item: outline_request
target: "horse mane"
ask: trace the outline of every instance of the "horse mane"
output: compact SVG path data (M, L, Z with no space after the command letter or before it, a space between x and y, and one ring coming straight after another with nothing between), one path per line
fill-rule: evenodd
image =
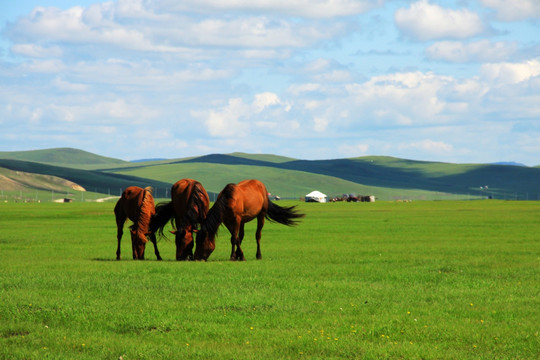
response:
M220 193L216 201L209 211L205 220L202 224L203 229L210 235L216 235L221 224L222 223L223 215L227 207L228 202L232 198L236 185L232 183L226 185L224 189Z
M139 215L136 224L134 223L130 228L135 231L135 228L144 229L148 230L150 225L151 220L151 216L140 216L143 214L149 214L155 211L154 208L154 201L151 190L148 190L148 188L144 188L142 192L142 198L139 205Z
M187 200L187 211L180 220L180 224L177 224L175 215L174 205L173 201L157 204L155 208L155 214L152 218L150 228L152 232L158 232L163 238L164 234L164 228L169 221L174 228L181 228L187 225L190 225L195 228L197 224L201 224L204 222L208 208L208 200L206 192L200 183L196 181L193 181L187 190L189 197Z
M188 203L188 210L185 215L183 221L188 224L194 227L198 224L202 224L206 217L206 212L208 208L208 204L204 200L206 199L205 192L202 186L199 182L195 182L192 186Z

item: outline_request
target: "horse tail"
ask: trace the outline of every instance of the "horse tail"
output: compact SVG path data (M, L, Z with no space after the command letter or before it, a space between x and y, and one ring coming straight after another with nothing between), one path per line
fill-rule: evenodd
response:
M148 186L143 189L146 191L148 191L152 196L153 194L153 190L154 190L152 186Z
M164 228L170 220L172 222L174 219L174 209L172 201L165 203L159 203L155 208L155 213L151 220L150 225L150 230L152 233L159 232L160 236L164 236L163 231L164 233Z
M268 198L268 207L267 212L265 217L270 220L285 225L289 226L293 226L297 224L299 218L303 218L306 214L300 213L296 210L296 206L282 207L272 202Z

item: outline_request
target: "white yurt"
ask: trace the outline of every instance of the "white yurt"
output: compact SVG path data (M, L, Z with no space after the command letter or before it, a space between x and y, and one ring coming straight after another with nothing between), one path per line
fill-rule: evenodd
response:
M305 196L305 201L308 202L313 202L326 203L327 199L327 196L324 194L320 192L315 190L306 195Z

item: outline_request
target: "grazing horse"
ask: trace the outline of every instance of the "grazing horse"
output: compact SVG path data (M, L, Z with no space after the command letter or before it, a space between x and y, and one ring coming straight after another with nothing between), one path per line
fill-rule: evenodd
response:
M154 199L153 199L151 187L143 188L132 186L125 189L117 203L114 209L117 227L117 237L118 245L116 253L116 259L120 261L121 253L121 240L123 233L123 228L125 223L128 218L134 223L130 228L132 244L133 259L144 260L145 247L148 235L154 246L155 254L158 260L162 260L157 247L155 233L149 230L151 219L155 213Z
M159 230L162 235L164 227L170 220L177 229L173 232L175 235L176 251L176 260L206 260L213 251L215 247L215 243L210 243L204 242L200 245L198 241L194 257L193 252L193 232L195 232L198 224L203 222L209 208L209 198L206 191L199 181L189 179L181 179L172 186L171 193L171 201L167 203L158 204L156 208L156 213L151 226L154 231Z
M237 184L228 184L220 193L215 203L209 211L205 221L197 235L197 243L202 242L215 243L215 237L221 223L225 224L231 235L231 260L245 260L241 245L244 235L244 224L257 218L257 229L255 234L257 245L256 259L262 259L260 247L261 232L265 222L265 218L288 226L296 225L296 219L303 217L305 215L295 211L295 206L287 207L281 207L271 202L268 198L268 193L264 184L257 180L244 180Z

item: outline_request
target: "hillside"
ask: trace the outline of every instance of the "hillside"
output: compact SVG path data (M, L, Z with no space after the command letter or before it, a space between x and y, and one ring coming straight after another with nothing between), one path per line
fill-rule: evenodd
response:
M44 189L53 185L44 185L42 176L55 176L83 187L90 191L105 194L118 194L128 185L153 186L162 198L168 198L171 184L182 178L194 178L202 182L209 192L217 193L228 183L250 178L257 178L264 182L270 191L283 197L298 198L315 188L332 196L350 193L375 195L381 199L411 198L416 199L435 199L454 198L451 194L458 194L462 198L492 197L502 199L523 199L540 200L540 168L508 165L480 164L456 164L416 161L376 156L328 160L299 160L275 155L235 153L231 154L212 154L191 158L130 162L105 157L74 149L62 148L36 151L0 153L0 169L36 174L35 180L28 177L24 185L18 184L13 175L0 177L0 191L18 187Z
M87 152L82 150L70 148L55 148L51 149L7 152L0 152L0 159L5 159L20 160L29 162L40 163L55 165L66 167L89 168L95 168L101 166L109 166L114 165L118 166L128 162L121 160L102 156Z
M176 162L180 163L201 163L256 166L299 171L312 174L324 175L368 186L396 189L420 189L428 191L486 196L486 185L489 190L488 196L496 196L500 198L509 198L513 197L534 198L540 197L540 169L505 165L459 164L454 164L435 162L426 162L374 156L349 159L321 160L295 160L277 163L249 158L218 154L213 154Z
M35 176L31 188L44 189L39 183L39 175L54 176L74 183L84 188L88 191L105 194L112 193L119 194L121 190L128 186L134 185L142 187L150 186L163 188L170 187L168 183L131 176L119 174L108 173L97 170L85 170L68 167L62 167L41 163L25 161L4 159L0 159L0 169L24 172ZM0 189L3 190L8 187L7 183L10 181L0 178ZM25 183L30 186L30 180Z
M244 179L256 178L262 181L270 192L283 198L292 198L296 199L310 192L314 189L318 189L333 197L345 193L367 194L380 193L387 191L382 188L366 186L334 177L293 170L289 170L266 166L223 164L211 164L199 162L182 162L171 164L166 164L137 168L114 170L121 174L155 179L160 181L174 183L181 177L187 177L194 178L200 181L208 191L218 193L227 183L236 183Z
M50 175L35 174L21 171L15 171L4 168L0 168L0 184L2 184L2 190L11 191L17 190L20 191L25 191L29 189L36 189L50 191L65 192L74 191L85 191L85 189L79 185L73 182L56 176Z

